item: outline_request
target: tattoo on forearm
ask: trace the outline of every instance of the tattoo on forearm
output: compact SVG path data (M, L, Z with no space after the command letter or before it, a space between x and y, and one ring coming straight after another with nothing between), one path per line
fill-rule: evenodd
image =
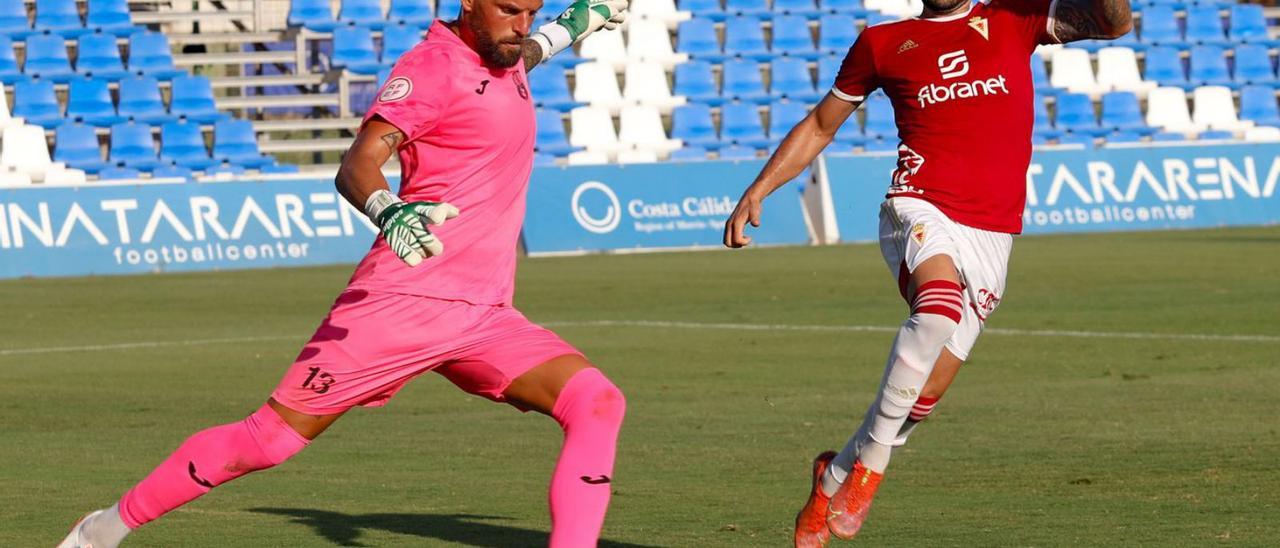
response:
M522 50L522 54L525 65L526 72L530 71L542 61L543 53L541 46L538 42L527 39L523 41Z
M1058 0L1054 14L1054 34L1058 41L1064 43L1077 40L1096 38L1114 38L1131 27L1131 9L1129 0Z
M382 141L389 149L393 153L395 153L403 142L405 137L403 133L397 130L385 134L380 137Z

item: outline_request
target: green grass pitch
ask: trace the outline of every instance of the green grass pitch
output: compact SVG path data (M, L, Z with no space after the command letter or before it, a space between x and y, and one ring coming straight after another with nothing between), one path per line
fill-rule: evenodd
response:
M1276 546L1280 536L1280 227L1243 229L1019 238L1004 302L951 391L892 465L858 544L870 546ZM892 335L905 310L874 245L523 260L516 303L533 319L548 323L601 365L630 399L604 546L787 546L793 516L806 497L809 461L818 451L841 446L873 396ZM260 405L350 275L347 267L154 276L6 281L0 289L0 546L52 546L81 512L109 504L196 429L240 419ZM384 409L354 411L299 456L274 470L240 479L136 532L126 547L469 546L543 546L548 525L545 487L560 441L555 422L463 394L438 376L427 375L414 382ZM738 324L800 326L787 329L750 329Z

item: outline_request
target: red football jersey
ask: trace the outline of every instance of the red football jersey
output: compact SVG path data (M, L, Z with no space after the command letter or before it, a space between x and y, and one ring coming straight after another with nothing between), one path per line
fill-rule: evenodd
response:
M859 36L844 60L832 92L843 100L861 100L878 88L884 89L893 106L900 140L898 164L887 196L912 196L931 202L956 222L980 229L1009 233L1021 232L1034 118L1034 90L1029 58L1038 44L1057 43L1052 33L1051 0L994 0L972 6L967 13L935 19L914 18L870 26Z

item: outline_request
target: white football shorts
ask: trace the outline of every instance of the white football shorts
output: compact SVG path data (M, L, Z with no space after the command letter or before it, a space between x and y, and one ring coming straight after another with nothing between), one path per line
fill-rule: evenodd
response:
M963 315L957 331L946 343L946 349L962 360L967 359L987 319L997 309L1004 293L1008 265L1013 239L1011 234L983 230L956 223L931 203L917 198L896 197L887 199L882 205L880 216L880 247L886 264L897 280L904 297L908 274L927 259L937 255L946 255L952 258L959 272L965 301Z

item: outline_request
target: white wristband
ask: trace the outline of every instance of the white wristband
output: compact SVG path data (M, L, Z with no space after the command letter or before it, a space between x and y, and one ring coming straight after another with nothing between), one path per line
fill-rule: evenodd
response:
M385 189L379 189L373 193L368 197L364 206L364 210L366 214L375 225L379 224L378 216L388 207L394 204L403 202L400 198Z
M550 22L539 27L537 31L530 35L530 39L535 41L540 45L543 54L542 61L544 61L567 48L572 46L573 42L568 30L564 26L554 22Z

